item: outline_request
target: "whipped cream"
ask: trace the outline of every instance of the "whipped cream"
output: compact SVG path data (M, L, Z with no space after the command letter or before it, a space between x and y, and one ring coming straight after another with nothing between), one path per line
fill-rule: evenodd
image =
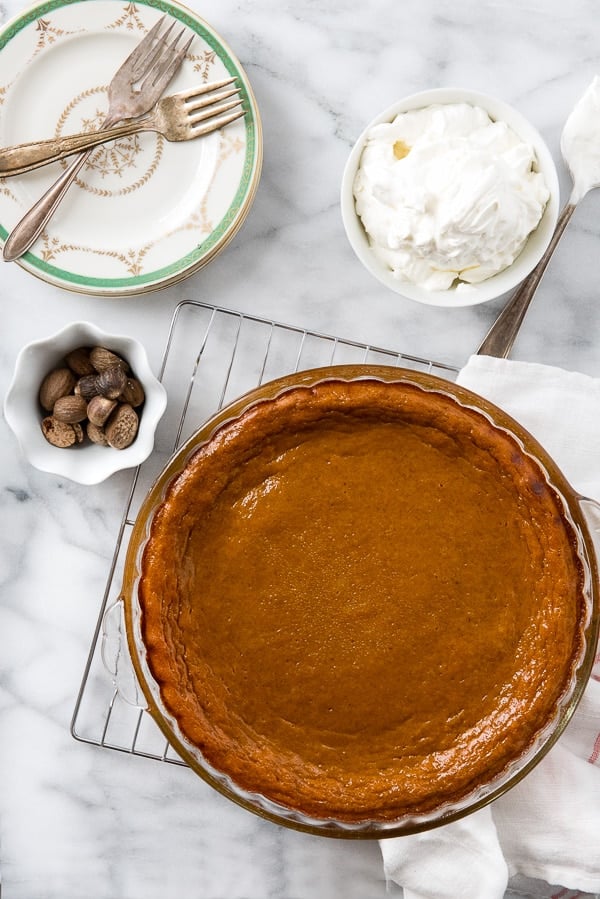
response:
M465 103L433 105L398 115L393 122L374 126L369 132L354 184L355 205L375 254L398 278L431 290L445 290L462 282L479 283L504 269L515 260L542 216L550 194L542 174L535 171L536 156L532 146L522 140L504 122L492 121L484 109Z
M561 152L573 179L573 189L569 203L577 203L592 188L600 184L600 79L596 75L591 84L574 108L566 121L561 138Z

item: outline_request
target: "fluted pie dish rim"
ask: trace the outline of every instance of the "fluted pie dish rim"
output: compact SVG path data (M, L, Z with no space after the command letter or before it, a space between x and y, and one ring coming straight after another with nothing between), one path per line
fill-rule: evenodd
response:
M591 672L599 623L598 602L598 578L596 552L582 501L541 446L507 414L470 391L431 375L398 368L360 365L356 366L332 366L292 375L262 386L237 400L211 418L176 452L154 484L141 507L129 542L122 591L127 639L133 665L151 714L171 744L194 771L220 792L250 811L277 823L317 835L361 839L377 839L425 830L458 818L486 805L520 781L541 759L556 741L573 714ZM172 485L200 447L208 445L214 435L225 432L229 424L239 422L247 411L276 400L294 390L336 384L348 385L355 382L400 383L427 394L448 398L461 409L483 416L485 420L517 442L526 457L543 471L547 486L563 506L564 515L576 544L576 554L582 570L581 605L577 627L579 646L576 660L569 660L569 683L546 722L536 733L532 741L489 779L479 783L454 801L445 799L433 808L385 819L374 817L351 821L340 815L315 814L273 799L261 792L240 785L230 772L217 769L190 740L165 702L148 656L147 636L144 632L142 605L139 594L143 557L151 535L152 523Z

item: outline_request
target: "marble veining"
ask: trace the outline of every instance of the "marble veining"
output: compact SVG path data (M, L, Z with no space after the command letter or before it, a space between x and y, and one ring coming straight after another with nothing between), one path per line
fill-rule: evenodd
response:
M246 68L263 117L265 156L261 185L248 219L227 250L186 282L144 297L110 300L71 294L40 282L14 264L3 264L0 289L3 317L0 347L0 379L4 395L19 348L78 319L90 320L108 331L130 333L142 341L157 372L172 312L182 299L195 299L460 366L479 344L504 301L458 310L424 307L390 294L359 266L345 238L338 203L341 174L352 143L372 116L402 95L434 87L459 86L490 93L514 105L540 129L558 163L564 202L570 182L559 155L561 124L597 72L600 22L594 0L458 1L448 5L437 0L377 0L360 6L341 0L187 0L225 39ZM397 886L385 884L378 844L323 840L283 830L230 804L186 769L83 744L70 737L69 725L100 605L128 487L128 476L119 474L97 487L82 487L28 467L2 421L0 490L0 869L6 899L382 899L402 894ZM578 209L545 276L513 350L513 357L599 374L598 194L591 192ZM510 896L552 896L546 886L518 880L511 884ZM1 23L26 8L21 0L0 3Z

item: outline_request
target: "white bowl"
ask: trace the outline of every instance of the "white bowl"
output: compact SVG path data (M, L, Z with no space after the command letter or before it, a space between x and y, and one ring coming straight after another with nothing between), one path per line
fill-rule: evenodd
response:
M350 154L343 173L341 192L341 207L343 223L352 248L367 270L392 291L424 304L451 307L474 305L491 300L513 289L533 270L548 246L557 221L559 209L559 184L556 168L549 150L539 133L522 115L504 102L473 91L449 88L442 88L417 93L396 102L373 119L359 137ZM540 223L530 236L522 252L508 268L477 284L461 284L459 288L434 291L397 279L389 268L380 261L372 250L366 233L355 207L353 186L363 150L370 130L376 125L393 120L398 114L436 104L463 103L484 108L493 120L503 121L520 137L532 145L536 153L538 169L544 176L550 196Z
M119 470L135 467L143 462L153 450L156 427L166 408L167 396L165 389L152 373L144 347L135 339L120 335L108 334L88 322L76 322L48 338L35 341L25 346L17 357L13 378L4 401L5 418L18 440L23 453L31 465L43 471L65 477L82 484L97 484ZM85 442L77 446L62 448L51 445L45 438L41 429L41 422L44 416L38 398L41 382L48 373L57 366L67 353L81 346L104 346L125 359L145 391L145 400L140 415L138 434L130 446L121 450Z

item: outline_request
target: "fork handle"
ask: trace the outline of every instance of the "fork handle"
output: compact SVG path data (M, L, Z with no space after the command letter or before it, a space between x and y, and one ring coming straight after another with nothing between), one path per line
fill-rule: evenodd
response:
M79 155L57 180L27 212L8 236L3 249L3 257L5 261L13 261L23 255L31 246L42 232L45 226L55 212L66 193L91 154L91 148ZM106 130L113 126L118 119L107 117L101 129Z
M26 173L49 163L57 161L75 153L90 149L104 143L137 133L147 127L146 122L141 120L100 131L90 132L81 132L77 134L23 144L8 148L0 149L0 177L7 177Z

